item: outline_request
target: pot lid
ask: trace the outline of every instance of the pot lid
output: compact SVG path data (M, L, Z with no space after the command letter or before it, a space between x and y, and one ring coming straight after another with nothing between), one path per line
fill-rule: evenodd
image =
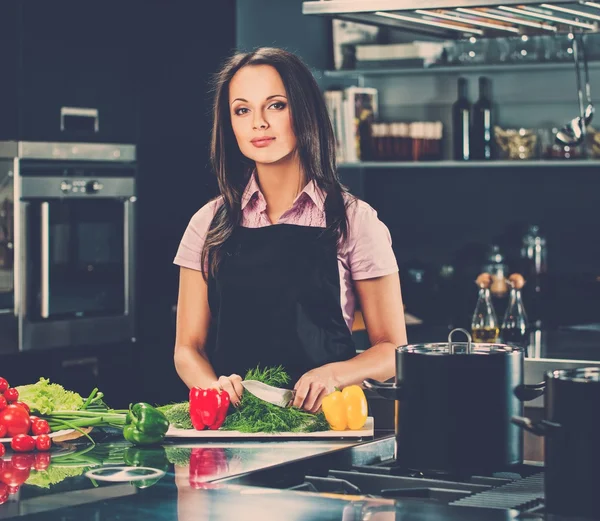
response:
M522 351L521 347L502 344L478 343L473 343L469 332L458 327L450 332L448 338L448 342L438 343L427 343L401 346L396 349L400 352L407 353L414 353L432 355L489 355L508 354ZM452 335L457 332L463 332L467 337L467 342L452 342Z
M600 368L596 367L589 367L585 368L580 368L557 370L548 372L546 377L555 379L583 383L600 382Z

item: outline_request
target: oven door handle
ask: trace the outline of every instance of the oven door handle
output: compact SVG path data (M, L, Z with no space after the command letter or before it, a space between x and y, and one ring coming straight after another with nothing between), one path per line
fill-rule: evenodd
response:
M129 315L133 313L133 305L135 282L135 252L134 243L135 221L135 208L136 196L132 196L124 201L124 315Z
M49 202L45 201L41 203L41 250L41 283L40 294L41 298L40 307L40 313L41 317L47 319L50 315L50 206Z
M19 203L20 209L16 214L14 242L15 262L15 271L14 275L15 279L14 292L14 313L21 323L25 318L27 314L27 246L28 228L27 224L29 203L28 201L23 201Z

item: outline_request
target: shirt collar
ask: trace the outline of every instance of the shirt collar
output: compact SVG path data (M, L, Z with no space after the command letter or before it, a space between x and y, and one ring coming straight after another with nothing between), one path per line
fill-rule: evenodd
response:
M325 207L325 194L322 189L321 190L312 179L303 189L294 202L294 204L305 194L310 198L315 205L320 211L324 211ZM242 212L257 193L261 195L260 188L256 179L256 175L254 172L250 178L242 196L241 205Z

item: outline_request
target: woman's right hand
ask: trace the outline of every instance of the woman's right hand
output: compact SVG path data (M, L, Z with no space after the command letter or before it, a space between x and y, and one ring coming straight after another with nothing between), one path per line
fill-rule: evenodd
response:
M224 375L220 376L213 386L214 387L226 391L229 395L231 403L236 407L239 406L240 402L244 389L241 383L243 378L236 374L232 374L228 376Z

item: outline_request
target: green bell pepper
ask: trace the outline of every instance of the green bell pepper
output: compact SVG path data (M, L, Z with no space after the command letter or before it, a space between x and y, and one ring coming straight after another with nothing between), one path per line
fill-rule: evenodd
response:
M163 439L169 427L169 423L164 414L148 404L142 402L131 406L126 419L126 424L123 430L124 439L136 445L148 445L160 443Z
M148 467L167 472L169 468L170 464L165 451L164 447L130 447L126 449L124 456L124 460L126 464L135 467ZM132 484L141 489L150 487L157 483L163 477L133 481Z

